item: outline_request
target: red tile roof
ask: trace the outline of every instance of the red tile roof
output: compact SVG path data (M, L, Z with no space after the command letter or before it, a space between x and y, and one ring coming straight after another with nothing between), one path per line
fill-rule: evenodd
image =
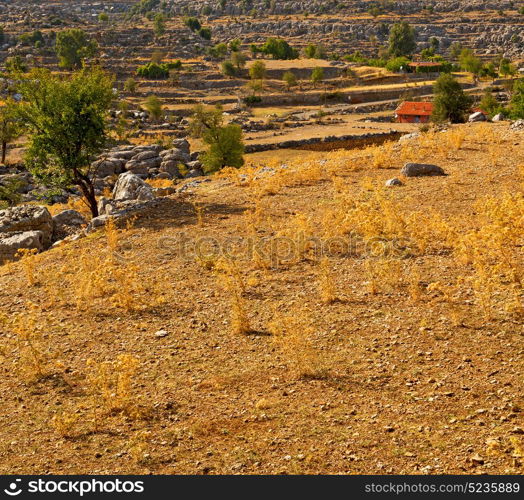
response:
M403 101L396 110L396 115L406 115L429 116L432 114L433 108L433 104L430 102L419 102Z
M413 67L440 67L442 64L438 62L430 62L426 61L424 62L410 62L408 65L408 66Z

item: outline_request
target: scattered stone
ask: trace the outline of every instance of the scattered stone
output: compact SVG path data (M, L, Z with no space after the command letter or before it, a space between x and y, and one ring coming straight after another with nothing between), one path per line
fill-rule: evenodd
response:
M168 333L166 330L162 329L156 332L155 331L155 336L160 338L165 337L169 334Z
M469 122L477 122L486 121L487 119L483 112L478 111L478 112L473 113L469 116L468 121Z
M387 180L385 184L386 187L402 186L404 185L402 181L400 179L396 178L392 178L392 179Z
M402 169L401 174L407 177L433 176L443 176L447 175L442 168L436 165L431 164L411 163L406 163Z

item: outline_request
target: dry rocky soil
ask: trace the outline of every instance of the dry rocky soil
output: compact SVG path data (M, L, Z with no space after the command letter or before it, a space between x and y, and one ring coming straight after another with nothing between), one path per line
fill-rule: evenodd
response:
M221 176L164 199L161 205L117 228L110 226L85 238L0 268L0 473L292 474L307 473L522 474L524 461L523 319L517 277L522 267L524 133L503 124L466 124L449 131L357 151L260 153L251 158L263 172L246 165L237 175ZM473 263L458 258L458 240L469 233L479 237L499 205L511 219L495 218L515 238L497 256L494 266L513 258L514 277L479 274ZM327 259L320 259L301 238L337 234L352 213L358 213L360 222L370 215L368 226L356 223L357 247L345 252L324 248ZM398 176L404 161L423 161L440 165L448 176L403 178L404 186L383 189L385 180ZM381 256L359 247L366 235L383 245L399 227L409 227L419 245L397 244L397 254ZM248 251L249 244L292 242L293 254L280 260ZM508 294L510 280L515 293L511 309ZM218 248L232 258L219 259Z

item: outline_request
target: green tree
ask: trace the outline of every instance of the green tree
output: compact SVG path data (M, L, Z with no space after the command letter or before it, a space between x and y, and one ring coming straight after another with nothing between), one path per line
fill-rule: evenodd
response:
M410 62L410 60L405 57L397 57L388 61L386 65L386 69L389 71L394 72L399 72L402 70L406 71Z
M465 48L461 51L459 58L459 63L462 69L471 73L477 77L481 71L482 67L482 62L474 53L471 49Z
M203 27L197 31L200 37L206 40L211 40L212 36L212 33L211 28L207 27Z
M201 138L208 147L207 151L199 157L206 173L211 173L221 169L227 166L239 168L244 164L243 156L244 152L244 147L242 139L242 131L239 125L235 124L224 124L223 110L221 106L217 106L211 109L205 108L202 104L194 107L190 128L193 135Z
M236 76L237 70L235 66L232 61L228 60L221 62L221 70L224 75L227 76L231 77Z
M22 180L15 178L8 178L0 181L0 209L15 205L21 201L21 195L19 190L22 185Z
M417 46L416 43L416 31L410 24L405 21L392 25L389 36L389 50L388 48L389 55L393 57L410 56L415 52Z
M311 75L311 79L312 83L316 86L316 85L324 80L324 68L320 67L315 67L312 71Z
M124 83L124 90L127 92L133 93L135 92L137 87L137 83L135 79L131 77L128 77Z
M6 159L7 145L20 136L22 132L21 125L16 113L16 108L17 104L12 99L8 99L5 105L0 108L0 132L1 154L1 163L4 164Z
M290 71L288 71L283 74L283 81L285 82L288 89L289 90L297 85L297 79L294 73Z
M224 43L223 42L217 44L212 47L208 48L208 51L207 51L210 56L218 59L222 59L226 57L228 49L228 46Z
M460 42L454 42L450 47L450 51L452 58L457 59L458 59L463 48Z
M232 52L236 52L240 51L242 41L238 38L231 40L228 45L230 51Z
M191 31L195 32L201 29L201 27L202 27L200 22L197 18L193 17L187 17L185 18L184 19L184 23Z
M255 61L251 66L249 69L249 74L251 79L254 80L264 80L266 77L267 71L265 63L262 61Z
M164 14L162 13L157 13L154 18L153 23L153 27L154 33L156 37L159 37L165 34L166 30L166 18Z
M96 42L90 40L85 32L80 29L67 29L56 34L56 52L59 58L59 62L60 66L69 69L76 69L80 68L84 59L92 57L96 54L97 46Z
M28 71L28 67L23 58L19 55L15 55L6 59L5 66L8 73L24 73Z
M247 59L245 55L242 52L238 51L234 51L231 55L231 62L234 64L238 71L242 70L245 67Z
M449 120L453 123L463 122L465 116L470 110L473 101L471 97L465 94L459 82L450 74L444 72L437 80L434 85L434 96L432 121L441 122Z
M284 40L271 37L266 40L266 41L259 50L264 53L271 56L275 59L285 60L294 59L298 58L298 51L290 46L288 42Z
M106 23L109 21L109 17L107 13L105 12L101 12L98 16L98 21L102 23Z
M97 203L93 179L96 173L92 162L107 143L107 120L111 104L114 98L113 86L114 78L98 68L85 68L68 78L59 77L44 69L36 69L18 82L17 89L24 97L17 107L17 113L28 133L27 163L32 174L45 185L62 188L79 187L94 218L98 215Z
M163 109L161 100L155 95L151 95L146 98L145 104L144 102L144 107L150 116L154 121L158 121L162 117L162 113Z
M513 87L512 97L510 103L510 111L513 118L518 119L524 118L524 79L519 79L521 80L516 81Z
M487 89L484 94L479 104L480 109L486 113L491 117L502 111L502 106L493 95L491 90Z
M511 76L515 75L517 70L515 66L510 62L512 61L506 58L502 58L500 62L499 69L500 74L503 76Z

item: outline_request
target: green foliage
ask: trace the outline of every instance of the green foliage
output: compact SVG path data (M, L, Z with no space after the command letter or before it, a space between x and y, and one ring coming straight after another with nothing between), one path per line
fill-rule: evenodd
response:
M402 70L407 70L408 68L409 63L411 62L408 58L404 57L397 57L388 61L386 65L386 69L389 71L394 72L399 72Z
M288 71L283 74L283 80L286 84L288 90L297 85L297 78L293 72L289 71Z
M190 129L194 136L201 137L205 144L208 145L208 149L200 158L206 173L211 173L219 170L227 166L236 168L241 167L244 163L243 157L244 151L244 147L242 139L242 131L239 125L234 124L224 125L223 110L220 106L210 109L200 105L194 108Z
M174 69L178 70L183 66L180 60L174 61L176 62L158 64L158 63L153 62L137 67L136 74L141 77L151 79L164 79L170 77L170 70Z
M186 17L183 22L191 31L195 32L201 29L201 27L202 27L200 22L197 18L193 17Z
M105 12L101 12L98 16L98 21L102 23L106 23L109 21L109 17L107 13Z
M45 185L63 188L69 188L74 185L78 186L84 195L94 217L98 215L97 203L92 178L94 174L91 163L107 143L107 118L114 95L113 90L114 78L98 68L85 68L68 78L57 76L44 69L35 69L18 83L17 90L25 97L17 107L17 115L25 126L28 133L27 163L32 174Z
M145 104L144 102L144 107L150 116L154 121L158 121L162 117L162 113L163 109L161 100L155 95L151 95L146 98Z
M18 204L21 200L21 195L19 192L22 182L20 179L13 178L9 179L0 181L0 209L1 209Z
M218 59L222 59L226 57L228 50L228 46L224 43L218 43L212 47L208 48L207 53L212 57Z
M511 97L510 108L511 116L516 119L524 118L524 79L519 79L521 80L516 81L513 87L512 98Z
M143 15L151 11L159 5L160 0L141 0L133 6L129 12L129 16L132 17L138 15Z
M294 59L298 58L299 54L297 50L291 47L288 42L284 40L271 37L266 40L266 41L258 50L263 53L270 56L274 59L287 60Z
M42 33L40 30L36 30L31 33L25 33L19 36L18 39L19 42L24 45L35 45L36 42L40 42L42 43L44 42L44 38Z
M245 67L247 59L245 55L242 52L238 51L234 51L231 55L231 60L232 64L236 67L238 71L242 70Z
M320 67L315 67L312 71L311 75L311 79L312 83L316 85L318 83L322 82L324 79L324 68Z
M463 48L460 42L455 42L451 45L450 50L451 55L454 59L458 59Z
M85 32L79 29L68 29L57 33L56 38L56 52L59 58L59 62L60 66L69 69L76 69L80 68L84 59L92 57L96 54L97 48L96 42L90 40Z
M493 78L494 80L498 75L498 73L493 62L489 62L489 63L484 64L479 72L480 76L489 77Z
M321 45L310 44L304 49L304 53L307 58L324 59L328 56L327 55L324 47Z
M512 76L516 74L517 70L517 68L512 64L510 60L506 58L502 58L500 62L499 69L500 74L503 76Z
M242 42L240 39L236 38L236 39L231 40L228 45L230 51L232 52L236 52L240 51L241 46Z
M159 37L165 34L166 28L166 18L164 14L162 13L157 13L154 18L153 21L153 28L155 36Z
M462 69L471 73L475 75L479 75L481 71L482 67L482 62L474 53L471 49L463 48L459 56L459 63Z
M221 62L221 70L224 75L227 76L231 77L236 76L237 70L235 66L232 61L228 60Z
M198 30L198 32L199 36L204 39L207 40L211 40L212 34L211 28L207 27L203 27Z
M28 71L27 65L24 59L19 55L15 55L6 59L5 66L8 73L24 73Z
M130 92L132 93L136 91L137 85L137 81L130 77L126 79L126 80L124 83L124 89L126 92Z
M8 99L5 105L0 108L0 143L2 148L1 157L1 162L5 164L5 159L7 147L8 144L21 135L22 129L20 121L17 117L17 103L11 99Z
M416 48L416 33L414 28L410 24L405 21L392 25L389 36L389 47L388 51L390 56L394 57L409 56L415 52Z
M249 69L249 74L251 79L254 80L262 80L266 78L267 71L265 63L262 61L255 61Z
M479 104L480 109L487 113L490 118L499 113L503 110L503 106L498 102L491 91L491 90L487 89L484 94Z
M434 96L432 121L441 122L449 120L453 123L458 123L464 121L465 114L469 112L473 101L472 98L465 94L459 82L450 74L445 73L438 78L434 85Z

